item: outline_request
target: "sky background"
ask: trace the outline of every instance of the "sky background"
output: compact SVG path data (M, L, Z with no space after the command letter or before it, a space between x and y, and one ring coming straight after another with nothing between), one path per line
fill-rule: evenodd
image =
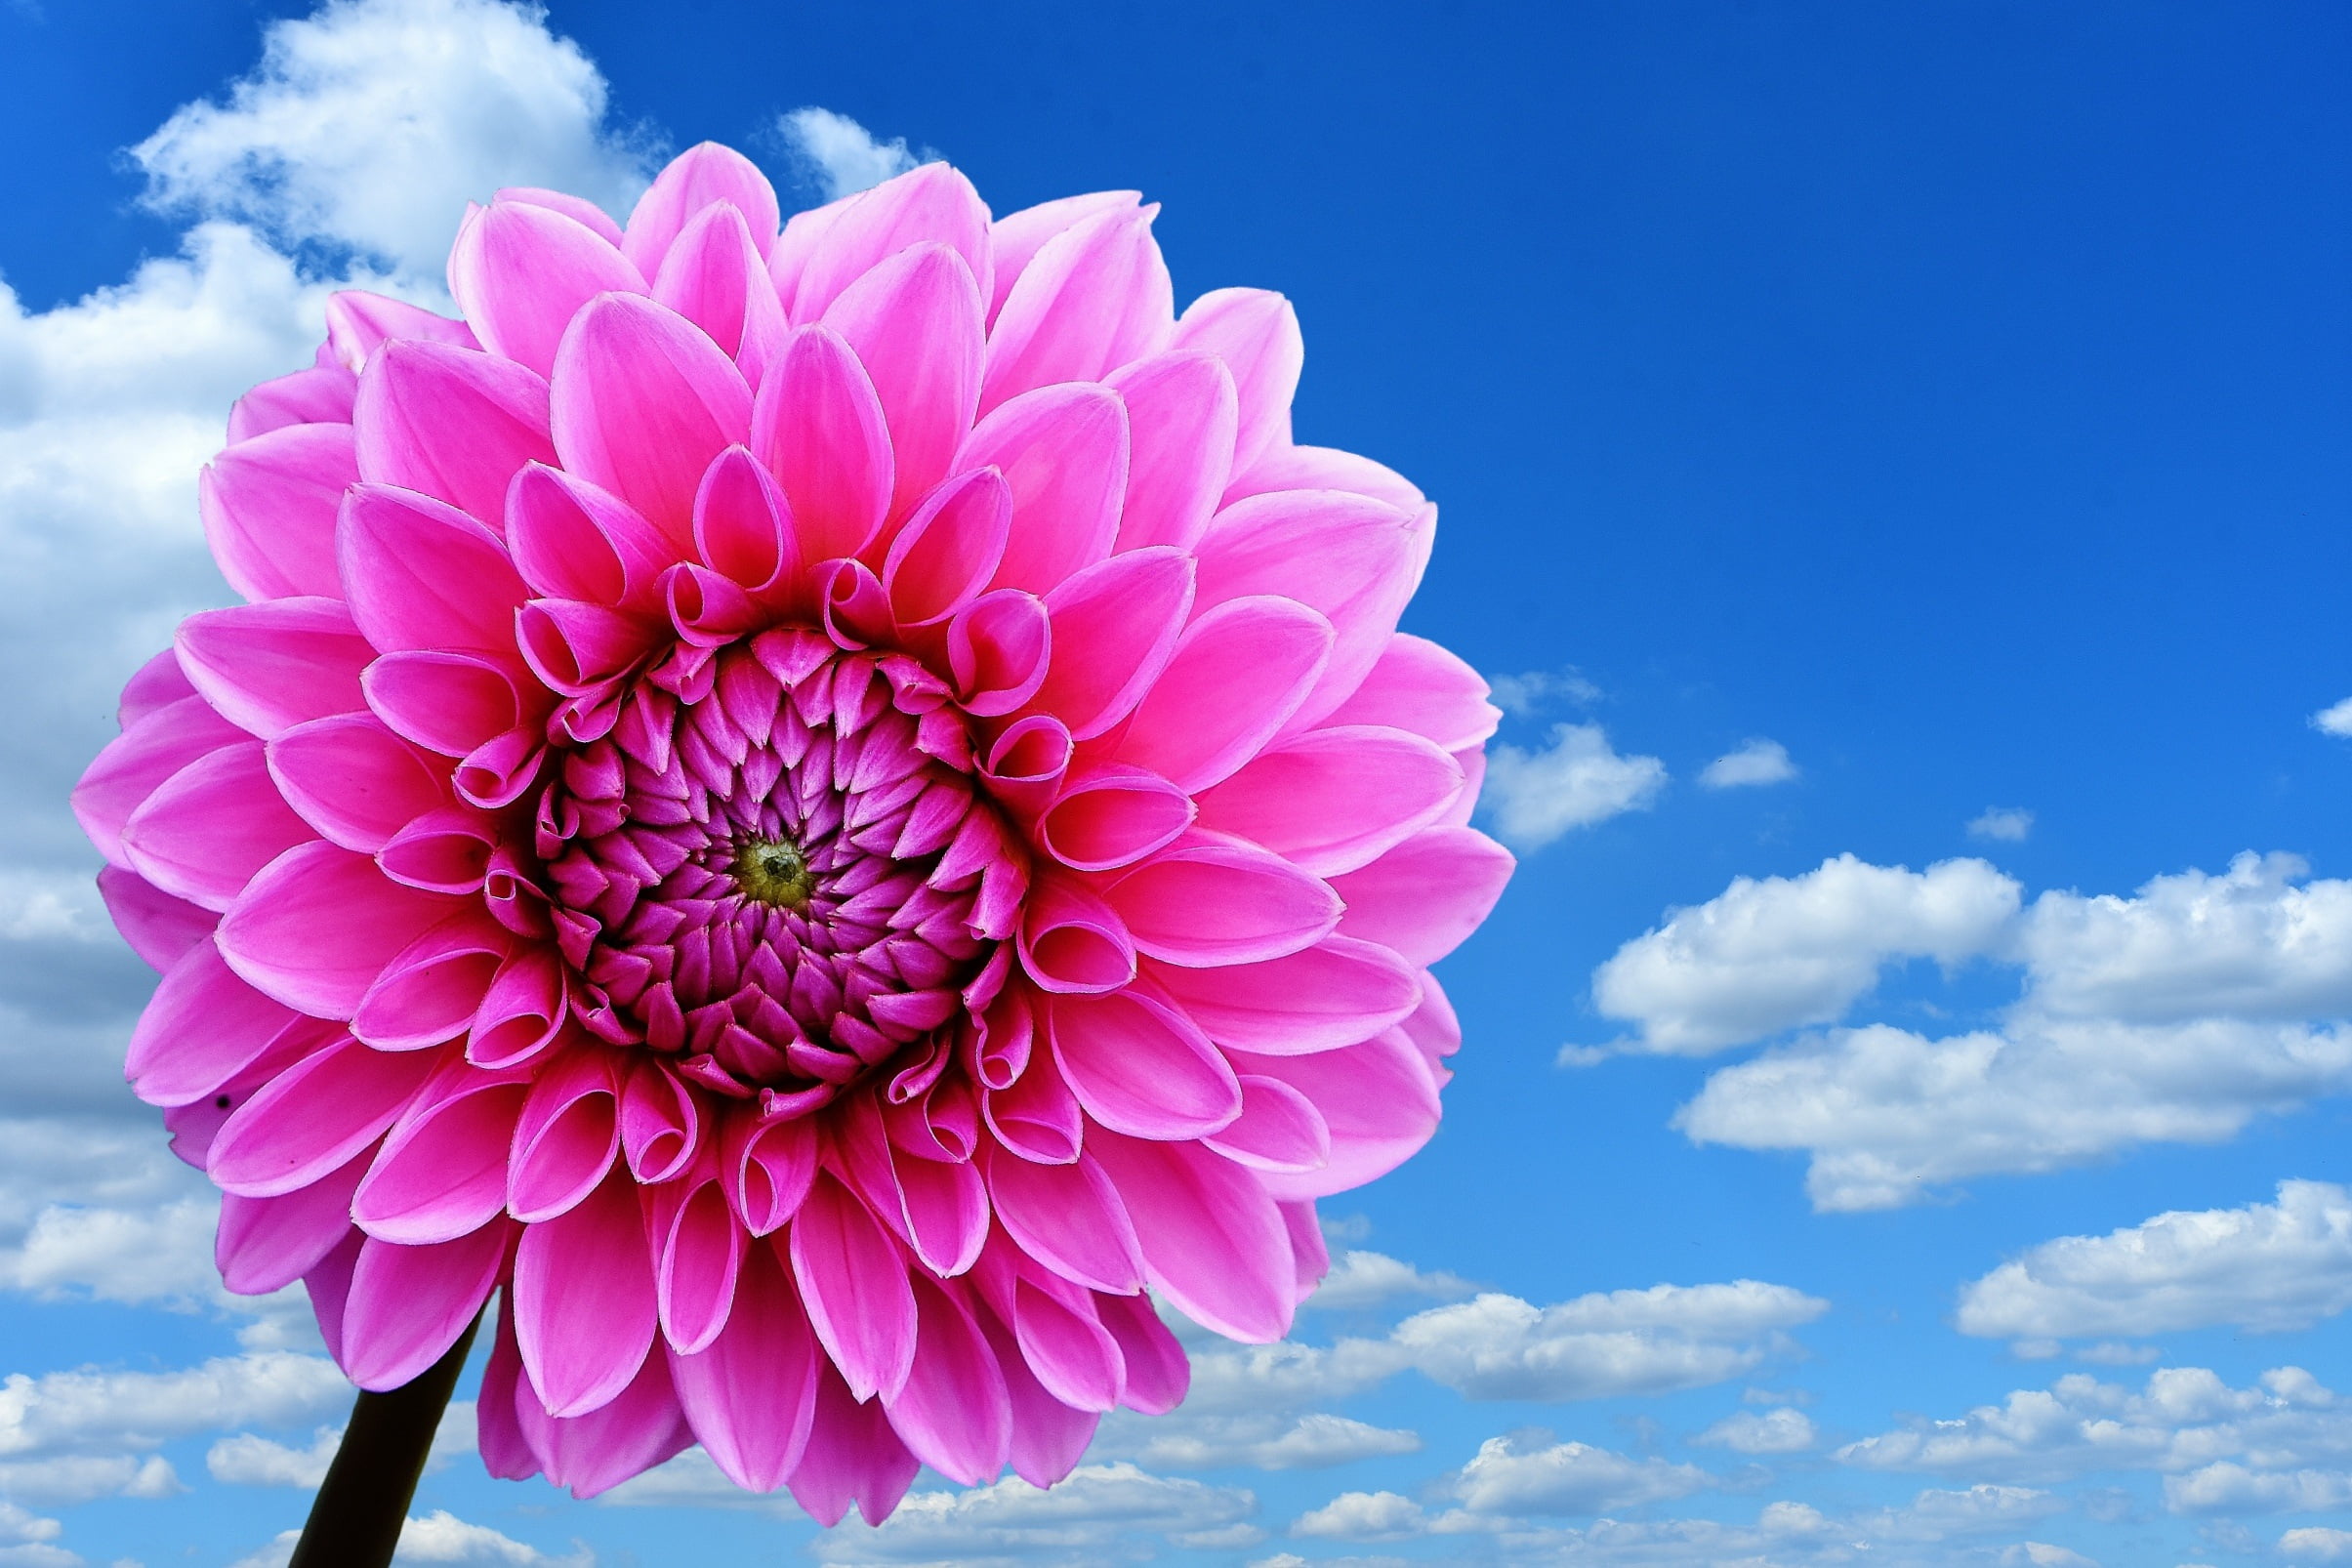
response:
M661 155L709 137L745 148L804 206L936 155L953 160L1000 214L1075 190L1135 186L1153 198L1179 299L1241 283L1291 295L1309 347L1298 435L1379 457L1441 503L1438 555L1406 622L1488 673L1508 711L1484 807L1523 865L1487 929L1440 969L1468 1031L1438 1138L1397 1175L1324 1205L1341 1267L1289 1342L1258 1351L1197 1341L1194 1399L1156 1423L1120 1417L1061 1489L925 1487L887 1527L815 1531L787 1504L736 1496L693 1454L596 1504L482 1476L461 1403L418 1500L403 1561L506 1564L910 1563L2223 1564L2352 1562L2352 12L2326 4L845 5L355 0L323 8L166 0L0 0L0 1565L281 1563L350 1399L296 1300L233 1300L210 1282L210 1197L118 1080L123 1040L152 979L107 928L63 794L110 730L113 690L186 613L227 598L203 554L192 478L244 387L309 361L326 291L353 279L432 303L462 203L510 183L565 186L624 210Z

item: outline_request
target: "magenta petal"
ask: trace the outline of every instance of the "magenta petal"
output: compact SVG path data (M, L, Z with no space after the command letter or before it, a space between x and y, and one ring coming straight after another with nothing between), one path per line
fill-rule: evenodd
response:
M727 446L745 442L750 430L751 392L738 369L699 327L650 299L613 293L589 302L565 335L553 374L553 421L556 446L566 471L620 497L682 551L690 550L693 499L711 460Z
M1436 643L1403 632L1391 638L1359 686L1328 719L1332 725L1383 724L1424 736L1450 754L1481 743L1493 734L1502 715L1488 699L1488 683L1461 658Z
M1278 1200L1278 1207L1282 1212L1295 1254L1297 1298L1302 1305L1332 1270L1329 1252L1312 1200Z
M272 1198L224 1194L214 1255L226 1288L236 1295L268 1295L290 1285L316 1267L351 1232L351 1204L352 1189L368 1164L362 1156L309 1185Z
M1149 974L1219 1046L1274 1054L1299 1054L1352 1045L1403 1020L1422 1004L1420 974L1384 945L1335 934L1296 953L1266 961L1206 970L1152 963Z
M751 449L778 479L788 497L804 559L815 561L857 556L878 533L890 507L894 464L884 410L864 366L841 336L821 326L807 326L793 334L760 385L752 421Z
M804 1203L815 1176L818 1145L816 1127L807 1117L765 1121L739 1111L727 1117L721 1142L722 1178L731 1211L753 1236L764 1236L780 1228Z
M1118 990L1133 980L1136 971L1136 953L1120 918L1086 879L1055 875L1040 878L1026 901L1016 946L1022 967L1040 989L1059 993L1100 993Z
M828 1363L820 1372L814 1419L804 1457L787 1481L796 1502L823 1526L837 1525L854 1502L866 1523L878 1524L892 1512L922 1466L891 1427L880 1400L857 1401L841 1377Z
M1321 614L1288 598L1257 595L1221 602L1192 622L1118 740L1119 759L1155 770L1188 793L1199 791L1230 775L1282 727L1322 676L1334 640L1331 625Z
M619 498L558 470L532 464L519 473L508 493L506 535L516 570L536 593L550 598L641 610L653 605L657 581L664 570L687 555Z
M211 936L220 917L197 906L164 893L144 879L120 867L111 865L101 869L96 882L110 918L133 952L159 972L169 969L196 944Z
M491 1350L479 1388L476 1405L477 1446L488 1473L500 1479L522 1480L542 1473L542 1463L525 1434L516 1405L524 1399L537 1404L527 1388L515 1337L511 1293L505 1293L497 1309ZM535 1424L545 1424L544 1411L537 1411Z
M1051 200L999 218L990 226L994 271L989 306L989 320L992 325L1018 277L1048 241L1083 222L1104 212L1135 209L1140 203L1139 191L1116 190L1082 194Z
M989 215L975 190L962 174L942 162L922 166L840 203L818 234L800 271L791 304L794 319L801 323L820 318L851 287L911 247L932 243L957 256L975 282L977 297L986 300L990 286Z
M393 343L377 354L361 379L355 409L357 477L427 495L458 508L495 528L502 519L508 484L525 463L553 461L547 383L538 373L493 355L433 344Z
M956 456L955 469L993 467L1002 473L1011 494L1011 522L1004 557L991 585L1048 594L1076 571L1107 557L1118 532L1120 510L1128 479L1129 444L1126 409L1116 394L1103 387L1084 384L1047 387L1009 401L981 420Z
M551 1417L580 1416L611 1402L632 1382L652 1347L656 1329L656 1303L652 1264L634 1182L617 1174L576 1205L557 1216L525 1226L515 1263L514 1286L518 1342L526 1372Z
M757 167L737 150L705 141L672 159L639 200L631 214L622 247L625 255L648 277L655 275L683 231L715 203L726 203L740 214L763 257L778 231L781 209L771 185Z
M343 1323L346 1301L355 1264L367 1238L355 1229L348 1229L344 1237L303 1278L322 1339L331 1357L340 1363L343 1353Z
M648 1354L621 1392L596 1409L575 1417L557 1419L548 1414L526 1376L516 1380L514 1401L518 1424L552 1482L567 1487L579 1500L595 1497L662 1463L693 1443L693 1435L674 1391L667 1355Z
M666 1341L681 1355L694 1355L709 1347L729 1322L746 1258L756 1251L729 1209L719 1180L690 1177L656 1190L651 1196L652 1239L658 1246L656 1288L658 1316Z
M1173 291L1167 268L1150 228L1156 206L1134 209L1110 209L1086 218L1047 241L1025 267L992 320L982 409L991 409L1021 393L1056 383L1098 381L1112 371L1164 346L1173 327Z
M1294 953L1321 939L1339 925L1343 902L1327 884L1255 845L1196 830L1175 846L1125 875L1107 891L1108 902L1120 913L1139 951L1174 964L1195 967L1254 963ZM1215 920L1202 920L1203 910L1216 911Z
M1245 472L1267 446L1289 439L1291 404L1303 363L1303 348L1295 310L1282 295L1257 289L1233 288L1209 292L1189 306L1174 331L1171 347L1214 352L1228 366L1235 382L1239 416L1233 472Z
M446 757L463 758L519 724L524 716L515 677L491 659L478 654L419 650L389 654L368 665L362 681L366 705L396 734Z
M1083 1113L1048 1051L1034 1052L1016 1081L1005 1088L982 1093L982 1116L999 1140L1023 1159L1047 1164L1066 1164L1080 1158Z
M1067 781L1036 821L1037 843L1061 865L1099 872L1132 864L1172 844L1191 823L1196 812L1191 799L1166 779L1148 770L1118 763L1097 765Z
M1134 1216L1150 1282L1168 1300L1201 1325L1247 1343L1270 1343L1288 1332L1293 1314L1293 1255L1282 1218L1257 1175L1194 1143L1140 1140L1104 1133L1088 1140Z
M227 964L256 988L299 1011L322 1017L349 1018L386 963L455 909L454 900L392 884L370 859L319 840L281 854L256 877L223 921L218 940Z
M1130 460L1116 547L1124 551L1159 544L1190 549L1206 530L1228 479L1237 419L1235 385L1223 362L1213 354L1197 351L1157 354L1124 367L1107 378L1128 411Z
M1050 1289L1024 1277L1011 1288L1011 1316L1018 1354L1005 1359L1030 1369L1056 1400L1078 1409L1105 1413L1116 1406L1124 1388L1124 1359L1115 1339L1099 1324L1091 1291L1061 1286Z
M1327 1166L1331 1151L1330 1130L1313 1102L1287 1083L1268 1077L1244 1074L1241 1078L1243 1113L1216 1135L1203 1138L1203 1145L1249 1168L1271 1172L1306 1172Z
M1021 1348L992 1314L981 1313L978 1317L1007 1386L1011 1422L1008 1460L1016 1474L1037 1488L1051 1487L1066 1477L1080 1461L1099 1423L1093 1410L1074 1408L1052 1393L1024 1360Z
M1250 1075L1278 1079L1306 1097L1329 1128L1330 1155L1322 1167L1298 1174L1264 1173L1262 1182L1279 1199L1316 1198L1353 1188L1387 1173L1424 1146L1434 1132L1441 1114L1436 1078L1426 1057L1397 1029L1357 1045L1312 1055L1270 1057L1235 1053L1235 1065Z
M999 717L1020 708L1034 696L1050 673L1052 632L1050 613L1042 600L1020 590L1000 590L980 597L957 614L949 626L948 646L950 669L966 711L977 717Z
M963 1485L976 1485L1001 1473L1010 1450L1011 1413L1006 1387L995 1357L962 1299L927 1277L917 1275L914 1287L920 1327L912 1365L902 1389L882 1396L892 1426L914 1454L948 1479Z
M353 620L380 651L464 649L495 656L510 655L515 647L514 614L528 594L498 534L463 512L414 491L367 482L353 488L345 501L339 528L339 552Z
M359 476L350 423L307 423L290 425L228 446L200 475L199 499L208 546L229 585L250 601L299 596L335 597L341 594L333 554L334 517L343 490Z
M784 312L764 264L762 246L739 210L729 203L713 203L691 223L667 255L654 281L653 297L702 329L725 352L735 359L749 384L757 387L780 351L787 330Z
M393 734L372 714L358 713L312 721L283 731L268 745L268 769L286 803L320 835L348 849L372 854L417 817L450 803L445 762L437 766L419 750Z
M324 310L329 346L338 363L356 375L386 342L393 340L422 340L475 350L481 346L468 322L444 317L407 303L366 291L343 290L330 295Z
M672 1372L680 1399L700 1441L723 1473L742 1487L761 1493L772 1491L799 1465L807 1444L815 1413L820 1358L805 1314L773 1248L763 1246L749 1250L726 1327L701 1352L671 1354Z
M391 1127L433 1071L436 1058L430 1052L383 1053L346 1036L313 1052L265 1086L230 1115L213 1141L207 1172L222 1189L248 1196L272 1197L305 1186L343 1165Z
M939 486L917 507L891 544L880 579L900 627L924 627L945 622L986 588L1002 557L1013 517L1013 495L997 470L981 467L960 474Z
M1189 1389L1189 1366L1181 1345L1158 1316L1147 1295L1099 1295L1095 1302L1103 1325L1118 1342L1127 1373L1122 1404L1147 1415L1163 1414L1179 1404Z
M1361 869L1334 879L1332 886L1348 907L1340 928L1346 934L1388 945L1414 966L1430 966L1454 950L1481 923L1497 901L1515 864L1510 854L1487 836L1465 827L1432 827L1413 836Z
M181 624L175 640L183 667L197 689L225 718L266 740L302 722L365 707L359 688L360 672L375 653L341 601L322 598L290 598L194 614Z
M129 868L120 836L126 822L161 784L194 762L222 748L245 742L249 733L227 721L203 698L190 696L165 704L140 717L99 754L72 790L71 806L84 831L110 862Z
M830 1176L819 1175L790 1226L790 1260L812 1325L830 1359L861 1402L879 1392L890 1396L904 1386L916 1349L917 1311L904 1256L896 1242L859 1200Z
M894 1177L909 1243L928 1271L941 1277L955 1277L970 1270L988 1235L989 1212L984 1184L977 1171L968 1163L910 1157L894 1160Z
M618 1100L620 1078L614 1052L598 1044L582 1044L543 1070L535 1080L515 1130L509 1173L508 1205L514 1217L531 1224L551 1219L581 1204L604 1178L619 1152Z
M176 650L168 646L153 655L132 675L126 682L117 707L117 726L126 731L144 718L168 705L196 694L179 663Z
M1049 1036L1065 1079L1092 1120L1133 1136L1161 1139L1200 1137L1229 1124L1242 1112L1242 1091L1222 1054L1185 1014L1133 990L1100 997L1056 997L1046 1010Z
M314 838L309 826L286 805L268 772L262 743L250 740L217 749L187 764L159 785L121 828L121 846L133 868L164 891L215 910L227 910L259 871L284 851Z
M466 1236L431 1245L405 1246L371 1237L360 1250L346 1305L343 1328L344 1369L363 1389L390 1390L411 1382L441 1357L476 1319L503 1266L513 1226L500 1218Z
M141 1099L164 1107L183 1105L215 1093L261 1055L299 1015L255 990L228 970L212 941L203 939L189 949L166 973L133 1030L124 1070Z
M702 562L763 604L782 605L802 597L804 566L800 540L788 499L774 477L742 446L733 446L719 454L705 475L695 500L693 532Z
M1420 510L1427 500L1419 488L1383 465L1353 453L1318 446L1289 444L1278 440L1265 448L1245 473L1238 471L1223 492L1226 506L1249 496L1281 490L1342 490L1382 501L1410 513Z
M227 439L232 446L278 430L304 424L350 424L357 380L349 369L338 363L294 372L257 385L232 405L227 427Z
M857 279L825 309L821 323L839 335L864 367L882 408L892 450L891 513L904 513L948 473L950 462L971 426L978 400L983 346L980 300L970 267L956 252L937 244L920 244L897 254Z
M1299 735L1265 752L1199 798L1202 826L1249 839L1319 876L1329 877L1359 868L1436 820L1465 786L1461 766L1434 743L1403 730L1372 725L1324 727Z
M1157 547L1121 555L1083 568L1046 596L1053 646L1065 652L1052 663L1032 703L1061 719L1078 741L1106 732L1132 711L1170 660L1193 599L1193 561L1178 551Z
M1030 1258L1061 1277L1093 1290L1121 1296L1140 1289L1143 1282L1141 1251L1135 1227L1115 1186L1094 1161L1083 1157L1071 1164L1042 1165L1010 1153L996 1153L988 1162L987 1176L993 1209L1009 1234Z
M648 290L643 274L606 240L574 219L533 202L501 201L482 211L460 230L448 267L450 291L487 349L545 377L556 365L566 330L594 297L612 291L642 296Z
M472 1069L445 1075L427 1088L390 1134L360 1181L349 1207L351 1219L379 1240L412 1246L453 1241L484 1226L505 1208L507 1154L528 1086Z
M590 200L553 189L529 186L506 186L494 192L494 201L510 201L544 207L573 219L617 248L623 243L622 227L602 209Z

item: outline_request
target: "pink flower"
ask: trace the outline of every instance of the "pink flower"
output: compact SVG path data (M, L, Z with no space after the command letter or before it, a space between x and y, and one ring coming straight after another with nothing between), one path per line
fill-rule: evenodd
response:
M600 1492L697 1441L744 1487L790 1490L820 1520L887 1516L924 1463L956 1481L1066 1475L1107 1409L1169 1410L1188 1374L1146 1291L1237 1340L1273 1341L1327 1267L1312 1202L1386 1172L1428 1139L1459 1030L1428 970L1488 912L1511 861L1466 823L1494 713L1469 667L1395 625L1430 550L1435 509L1390 470L1289 435L1302 344L1280 295L1222 289L1175 317L1167 269L1133 193L1077 196L994 220L960 174L935 164L790 222L747 160L708 144L672 163L622 227L575 197L521 188L469 214L448 268L462 322L361 293L336 296L317 364L249 392L201 489L208 540L244 605L194 615L124 692L123 728L75 792L123 934L165 975L129 1047L128 1077L225 1194L217 1257L233 1291L308 1282L328 1345L363 1388L410 1381L502 1295L478 1425L490 1468Z

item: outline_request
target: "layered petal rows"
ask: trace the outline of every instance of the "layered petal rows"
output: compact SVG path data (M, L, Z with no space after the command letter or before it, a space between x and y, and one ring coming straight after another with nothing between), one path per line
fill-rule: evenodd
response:
M500 1300L478 1422L488 1466L596 1494L697 1442L743 1487L787 1488L819 1520L887 1517L923 1464L957 1482L1066 1475L1106 1410L1172 1408L1188 1375L1152 1296L1225 1336L1270 1341L1327 1268L1312 1204L1390 1170L1430 1136L1459 1028L1429 970L1485 917L1511 861L1467 822L1495 712L1466 665L1396 625L1430 551L1435 510L1391 471L1290 436L1301 339L1280 295L1221 289L1177 316L1151 218L1133 192L1072 197L994 221L964 177L935 163L783 225L769 185L740 155L706 144L668 167L622 227L574 197L516 188L467 216L448 268L462 321L361 293L336 296L316 364L249 392L201 486L207 539L243 605L194 615L123 694L122 728L75 792L117 924L164 977L130 1045L128 1077L226 1195L217 1253L231 1290L309 1285L329 1348L363 1388L411 1380Z

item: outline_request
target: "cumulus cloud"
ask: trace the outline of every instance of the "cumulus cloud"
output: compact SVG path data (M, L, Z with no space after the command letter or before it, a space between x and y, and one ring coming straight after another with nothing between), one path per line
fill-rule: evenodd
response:
M1480 1513L1574 1515L1611 1511L1687 1495L1711 1484L1707 1473L1694 1466L1651 1459L1638 1460L1578 1442L1548 1443L1522 1435L1487 1439L1454 1481L1452 1491L1467 1508Z
M1584 707L1599 701L1603 693L1597 685L1573 667L1558 671L1544 671L1490 677L1491 699L1506 713L1522 718L1533 716L1551 704L1563 700Z
M1699 782L1703 787L1715 790L1772 785L1795 780L1799 772L1782 743L1765 738L1753 738L1733 751L1714 759L1700 772Z
M1980 1337L2056 1339L2145 1335L2228 1324L2260 1333L2299 1329L2352 1307L2352 1192L2332 1183L2289 1179L2278 1184L2276 1202L2226 1209L2164 1214L2101 1237L2072 1236L2045 1242L1963 1287L1956 1322L1962 1333Z
M913 1492L887 1521L873 1530L830 1532L811 1545L819 1562L848 1564L952 1561L974 1568L1005 1564L1096 1563L1148 1556L1159 1543L1246 1546L1260 1538L1248 1524L1258 1506L1248 1490L1215 1487L1193 1480L1155 1476L1131 1464L1086 1464L1049 1492L1013 1478L968 1490Z
M463 1520L441 1508L425 1515L405 1518L392 1561L401 1568L417 1565L463 1565L467 1568L594 1568L596 1554L585 1547L561 1557L552 1556L494 1529ZM291 1530L280 1533L269 1546L237 1561L231 1568L286 1568L301 1533Z
M1701 1444L1722 1446L1742 1454L1754 1455L1799 1453L1812 1448L1817 1440L1813 1423L1801 1412L1788 1406L1761 1411L1738 1411L1700 1433L1693 1441Z
M1948 859L1919 874L1902 867L1880 867L1843 853L1795 878L1735 879L1723 893L1695 908L1673 911L1664 925L1627 943L1593 974L1593 996L1602 1013L1636 1024L1643 1050L1695 1054L1753 1041L1789 1029L1836 1019L1872 987L1884 962L1925 956L1951 966L1983 953L1997 941L2018 912L2020 886L1979 859Z
M1931 1197L1942 1184L1983 1174L2050 1171L2146 1141L2215 1142L2233 1136L2252 1119L2352 1087L2352 1033L2340 1020L2352 1008L2352 883L2311 881L2295 856L2243 854L2220 876L2192 871L2153 879L2129 897L2046 891L2011 920L1981 925L1973 950L2022 966L2023 991L1995 1026L1938 1038L1885 1025L1829 1031L1714 1073L1674 1120L1695 1140L1808 1153L1807 1190L1820 1210L1884 1209ZM1804 909L1792 882L1779 888L1740 881L1682 935L1688 913L1630 944L1596 973L1595 998L1689 1049L1821 1015L1868 985L1882 939L1862 927L1777 917L1745 940L1722 913L1748 906L1768 915ZM1963 861L1994 890L2015 887L1980 862ZM1811 967L1775 965L1775 944L1796 949ZM1902 879L1910 874L1854 863L1853 871Z
M1534 850L1577 828L1589 826L1627 811L1647 808L1668 780L1667 769L1657 757L1618 755L1598 724L1554 724L1548 745L1533 753L1507 744L1491 751L1481 804L1500 837L1516 847Z
M2352 1533L2326 1527L2301 1527L2284 1532L2278 1544L2279 1553L2289 1561L2306 1563L2352 1563Z
M2312 726L2324 733L2341 738L2352 738L2352 697L2347 697L2312 715L2309 722Z
M2029 837L2035 820L2035 813L2027 808L1989 806L1964 826L1970 837L2001 843L2022 843Z
M282 248L320 245L358 254L421 279L436 279L467 199L485 200L501 186L552 186L592 199L624 217L649 176L651 146L606 125L607 83L576 44L549 33L543 11L497 0L336 0L309 18L269 22L260 64L221 100L186 104L130 153L148 180L147 203L168 214L226 219L252 226Z
M1370 1458L1415 1453L1423 1447L1421 1436L1410 1430L1382 1427L1325 1412L1312 1412L1294 1417L1284 1414L1201 1417L1172 1424L1160 1422L1137 1424L1136 1431L1143 1437L1138 1456L1144 1464L1167 1469L1199 1470L1242 1466L1269 1470L1323 1468Z
M1446 1300L1472 1295L1474 1287L1449 1272L1424 1272L1411 1264L1380 1253L1350 1248L1336 1258L1332 1269L1305 1304L1329 1310L1346 1310L1372 1307L1400 1298L1417 1297Z
M803 106L779 115L774 128L806 180L829 201L859 192L917 166L923 159L910 150L903 137L880 142L855 120L824 107Z

